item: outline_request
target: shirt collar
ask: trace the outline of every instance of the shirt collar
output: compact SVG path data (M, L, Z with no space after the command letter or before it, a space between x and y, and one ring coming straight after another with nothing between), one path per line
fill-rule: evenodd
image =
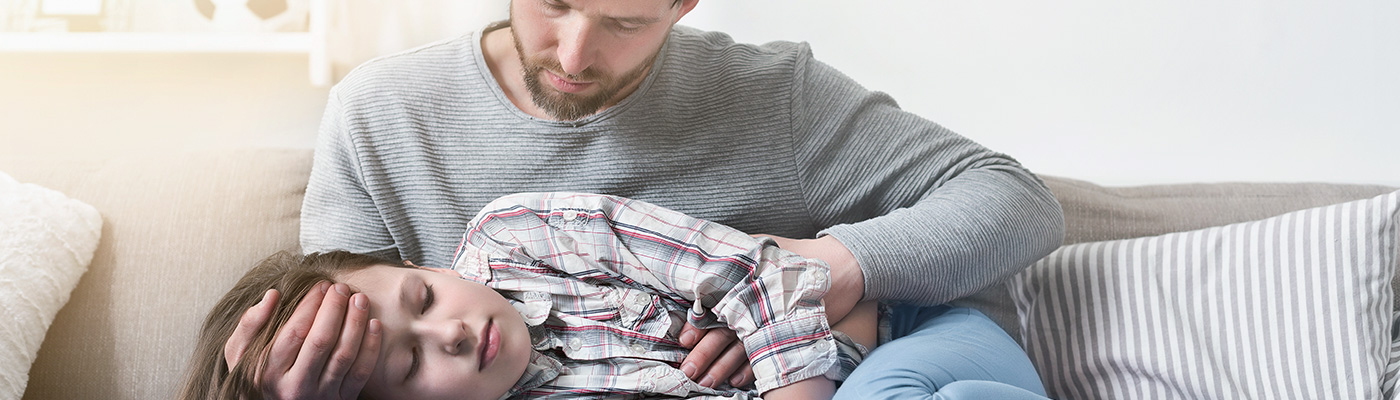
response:
M565 370L564 365L559 360L532 349L531 359L520 379L502 398L503 399L519 395L539 387L561 375Z

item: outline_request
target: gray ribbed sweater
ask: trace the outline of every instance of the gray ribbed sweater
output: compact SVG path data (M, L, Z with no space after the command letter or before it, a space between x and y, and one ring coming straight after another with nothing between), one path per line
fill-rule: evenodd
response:
M989 150L930 121L901 110L886 94L869 91L829 66L814 60L807 44L779 42L758 46L733 43L727 35L677 26L645 82L624 101L584 120L561 122L533 118L512 105L493 78L479 48L481 32L371 61L358 68L332 90L322 125L303 209L301 239L304 251L343 249L447 267L469 220L491 199L514 192L547 191L597 192L641 199L750 232L800 238L832 234L854 253L866 276L866 298L935 304L969 294L1027 266L1060 244L1064 226L1059 206L1043 184L1011 158Z

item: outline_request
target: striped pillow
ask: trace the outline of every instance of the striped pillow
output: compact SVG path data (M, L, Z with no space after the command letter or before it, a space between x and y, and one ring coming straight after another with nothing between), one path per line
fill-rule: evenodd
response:
M1333 399L1374 399L1393 390L1382 386L1392 355L1392 282L1400 250L1400 191L1374 198L1299 211L1262 220L1144 238L1076 244L1063 247L1014 277L1009 285L1018 313L1026 351L1036 365L1052 397L1068 399Z

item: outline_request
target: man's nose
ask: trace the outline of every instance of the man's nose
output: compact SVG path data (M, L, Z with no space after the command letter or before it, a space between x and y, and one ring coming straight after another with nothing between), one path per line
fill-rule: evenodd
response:
M557 56L564 73L571 75L578 75L591 66L594 60L593 47L596 40L593 36L595 32L593 24L586 18L572 18L560 31L561 36L558 43Z

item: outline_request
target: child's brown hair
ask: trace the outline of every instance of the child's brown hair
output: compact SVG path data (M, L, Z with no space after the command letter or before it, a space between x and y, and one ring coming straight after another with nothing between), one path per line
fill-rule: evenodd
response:
M256 399L263 397L256 382L277 331L284 325L304 296L322 281L334 281L343 274L376 265L401 266L394 262L372 256L340 251L314 253L303 256L288 252L280 252L263 260L245 274L210 311L201 329L180 395L180 399ZM258 303L269 289L275 289L282 295L268 322L244 350L237 365L230 369L225 360L224 347L245 311Z

